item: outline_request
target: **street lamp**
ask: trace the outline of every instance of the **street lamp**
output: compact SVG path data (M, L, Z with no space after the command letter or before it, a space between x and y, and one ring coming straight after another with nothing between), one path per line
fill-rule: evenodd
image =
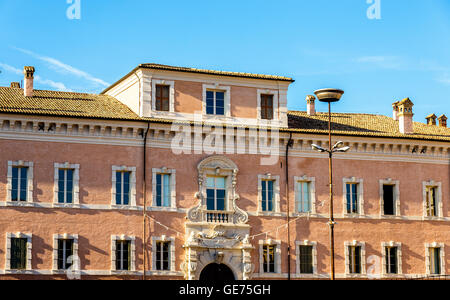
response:
M329 150L314 144L312 144L312 148L322 153L327 152L329 155L329 180L330 202L330 217L329 221L330 231L330 254L331 276L331 280L335 280L335 271L334 248L334 227L336 223L334 219L333 200L333 176L332 159L333 153L341 153L346 152L351 148L347 146L342 148L344 143L342 141L338 141L334 146L332 146L331 139L331 103L339 101L344 93L344 91L337 89L322 89L314 92L317 97L319 101L328 103L328 121L329 143Z

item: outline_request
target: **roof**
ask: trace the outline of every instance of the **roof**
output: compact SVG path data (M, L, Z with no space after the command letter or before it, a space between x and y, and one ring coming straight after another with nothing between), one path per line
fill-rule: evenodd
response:
M176 121L170 119L152 118L141 118L127 106L111 96L103 95L67 92L34 90L33 97L24 97L23 89L6 87L0 87L0 113L9 113L31 115L99 119L138 121L149 121L161 123L171 123ZM333 134L341 135L374 137L387 138L401 138L440 141L450 141L450 128L428 125L418 122L414 122L414 134L400 134L398 122L389 117L382 115L347 113L332 113ZM288 111L289 128L282 130L284 131L311 134L328 134L328 113L318 113L314 116L309 116L306 112L298 111ZM248 127L244 123L241 127Z
M169 71L182 72L211 75L224 76L244 78L255 79L270 80L281 81L294 82L295 80L289 77L280 76L249 73L240 72L220 71L215 70L201 69L185 67L173 66L151 63L145 63L139 65L126 75L110 86L103 91L102 94L106 92L115 86L128 77L137 70L141 68L148 69L160 70Z
M395 121L392 117L381 115L353 113L332 113L332 126L333 134L342 135L352 135L374 137L402 138L428 140L450 141L450 128L436 126L418 122L414 122L414 134L402 134L399 130L399 121ZM328 134L328 113L318 113L314 116L309 116L306 112L296 111L288 111L289 121L289 130L296 132L323 134Z
M0 87L0 112L5 113L13 113L33 115L44 115L70 117L76 117L106 119L135 120L138 116L132 110L111 96L103 95L41 90L33 90L33 97L25 97L23 89L6 87Z

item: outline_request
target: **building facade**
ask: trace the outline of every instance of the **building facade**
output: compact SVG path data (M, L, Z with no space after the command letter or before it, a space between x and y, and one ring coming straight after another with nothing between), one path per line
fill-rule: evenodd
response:
M99 95L37 90L33 88L34 68L26 67L23 87L14 82L8 87L0 87L0 279L181 279L196 280L213 276L228 279L327 279L330 275L329 257L328 156L313 150L311 144L328 147L328 114L315 111L315 96L307 96L307 112L287 111L288 87L294 80L286 77L193 69L143 63ZM450 202L450 134L446 116L428 115L427 123L413 122L413 102L408 98L393 104L393 116L333 113L333 139L351 147L350 151L337 155L334 160L335 234L336 278L413 278L450 274Z

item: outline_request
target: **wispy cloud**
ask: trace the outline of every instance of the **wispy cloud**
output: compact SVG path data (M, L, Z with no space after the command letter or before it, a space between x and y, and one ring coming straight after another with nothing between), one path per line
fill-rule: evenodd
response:
M39 83L44 85L49 86L60 91L63 91L72 92L72 90L66 87L64 83L58 82L56 82L52 80L43 78L38 75L37 74L34 78L35 81ZM0 67L9 72L14 73L18 75L23 75L23 71L22 70L1 62L0 63Z
M45 62L48 63L51 68L58 72L66 74L70 74L84 79L93 83L99 85L106 87L110 86L110 84L102 80L91 75L86 72L64 63L54 58L37 54L29 50L24 49L15 47L11 47L14 49L28 55Z
M393 69L397 70L402 69L407 67L404 62L402 58L395 56L363 56L356 58L354 61L358 63L369 65L372 65L380 68L387 69Z

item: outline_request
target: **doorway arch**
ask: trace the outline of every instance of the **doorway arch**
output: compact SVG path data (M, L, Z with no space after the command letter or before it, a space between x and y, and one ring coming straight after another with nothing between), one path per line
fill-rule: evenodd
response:
M229 267L224 264L211 263L204 268L201 273L200 276L199 280L205 282L227 282L234 281L236 280L235 276L233 272Z

